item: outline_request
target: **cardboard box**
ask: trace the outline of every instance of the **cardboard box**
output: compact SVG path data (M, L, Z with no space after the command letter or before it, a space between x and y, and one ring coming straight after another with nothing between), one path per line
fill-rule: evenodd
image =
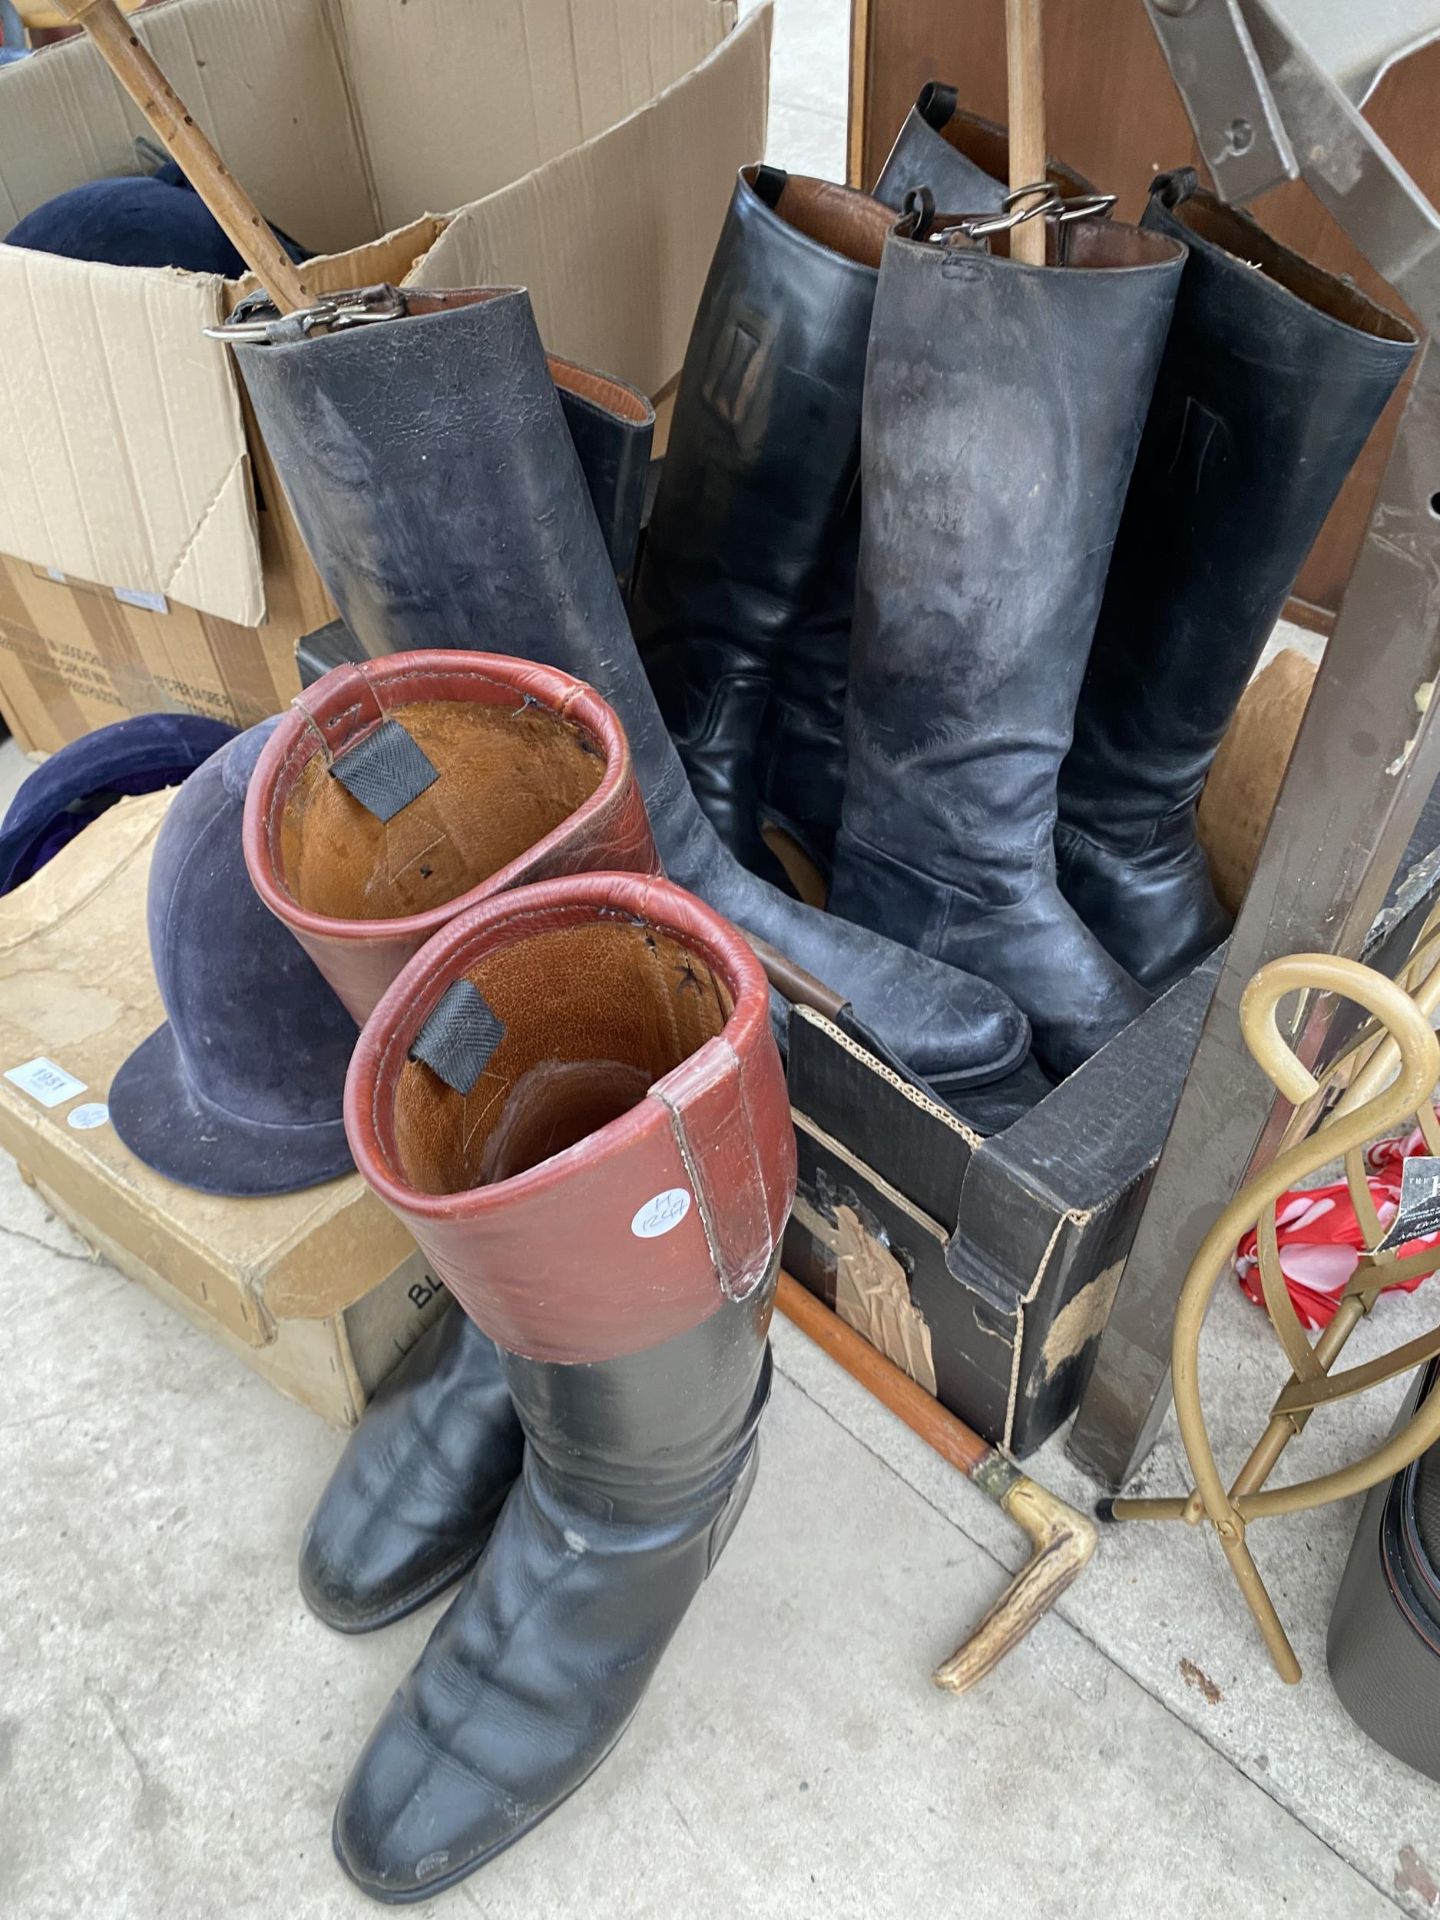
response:
M151 969L146 923L147 875L155 837L171 796L158 794L123 801L99 818L30 881L0 901L0 1141L55 1211L116 1266L172 1303L285 1392L340 1427L354 1426L375 1386L448 1303L443 1287L427 1272L407 1233L355 1175L274 1199L231 1200L197 1193L162 1178L134 1158L109 1123L105 1100L111 1078L125 1058L165 1017Z
M764 151L770 8L736 26L736 0L614 0L604 8L576 8L567 0L509 0L502 8L445 0L403 12L385 0L176 0L134 22L201 123L270 219L326 256L305 265L304 282L315 294L383 279L431 285L527 284L548 347L657 394L676 376L736 170ZM295 529L246 408L229 351L203 335L249 288L211 276L101 266L0 246L0 331L6 363L0 410L0 709L24 747L47 750L128 712L185 706L248 725L294 692L294 641L333 614ZM88 43L78 40L0 71L0 232L52 194L87 179L136 170L132 141L144 123Z
M982 1090L951 1109L871 1053L841 1024L799 1007L791 1019L788 1076L798 1142L799 1191L783 1248L786 1268L985 1438L1023 1458L1074 1411L1105 1323L1224 957L1218 952L1168 992L1075 1073L1034 1100L1034 1083ZM1398 975L1440 893L1440 796L1438 789L1425 810L1363 955L1368 964ZM1364 1017L1355 1009L1331 1027L1327 1059L1351 1044ZM1235 754L1228 772L1249 790L1246 758ZM1254 733L1255 752L1275 758L1275 739Z

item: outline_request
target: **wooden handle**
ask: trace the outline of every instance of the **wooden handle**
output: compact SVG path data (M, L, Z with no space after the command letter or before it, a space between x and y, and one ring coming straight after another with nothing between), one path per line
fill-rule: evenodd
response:
M1097 1536L1093 1522L1030 1479L896 1367L789 1275L781 1272L777 1296L778 1309L932 1447L974 1483L1017 1524L1032 1542L1032 1555L972 1633L933 1674L934 1683L947 1692L966 1692L991 1672L1072 1583L1094 1553Z
M1033 1542L1031 1557L975 1629L933 1675L934 1683L943 1690L960 1694L976 1686L1033 1627L1077 1577L1094 1553L1098 1534L1092 1521L1010 1466L1011 1485L999 1496L999 1504Z
M282 313L310 304L308 291L289 255L197 125L113 0L59 0L59 8L73 23L83 26L114 74Z
M1012 190L1045 179L1047 162L1045 122L1042 0L1006 0L1006 36L1009 132L1009 184ZM1010 258L1033 265L1045 264L1045 220L1041 217L1020 222L1010 230Z
M779 1310L953 1466L970 1478L992 1455L994 1449L790 1276L781 1272L777 1296Z
M804 1005L832 1019L840 1012L845 1003L841 995L789 959L777 949L757 936L747 934L746 938L764 967L771 985L793 1004Z

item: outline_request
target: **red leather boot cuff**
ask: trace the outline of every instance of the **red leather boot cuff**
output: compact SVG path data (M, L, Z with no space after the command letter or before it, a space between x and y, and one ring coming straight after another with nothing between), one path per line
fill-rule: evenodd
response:
M552 668L495 655L439 650L395 655L334 669L298 698L260 755L246 798L243 847L251 879L262 900L295 934L355 1018L362 1023L404 963L454 915L495 893L529 881L604 867L655 873L659 868L624 732L610 706L584 683Z
M758 961L737 931L693 896L662 880L612 873L543 882L492 899L453 920L397 977L361 1033L347 1082L344 1121L357 1166L378 1195L397 1212L465 1310L505 1349L545 1362L600 1361L647 1349L688 1330L765 1282L795 1193L795 1146L783 1071L769 1022L768 986Z

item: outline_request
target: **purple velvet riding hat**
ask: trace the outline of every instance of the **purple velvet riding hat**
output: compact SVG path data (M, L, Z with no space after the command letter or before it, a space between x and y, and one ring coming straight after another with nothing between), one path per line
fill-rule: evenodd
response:
M207 1192L243 1197L286 1193L346 1174L352 1166L341 1117L344 1079L357 1033L356 1025L290 932L262 905L248 878L240 842L244 797L254 763L278 720L269 720L231 741L188 778L172 802L157 838L149 882L148 917L152 961L169 1020L128 1056L108 1093L112 1121L127 1146L146 1164L179 1183Z

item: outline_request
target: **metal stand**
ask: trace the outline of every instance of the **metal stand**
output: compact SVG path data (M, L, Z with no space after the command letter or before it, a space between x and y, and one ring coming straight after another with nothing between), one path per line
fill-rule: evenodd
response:
M1168 1405L1171 1334L1184 1275L1236 1186L1273 1159L1290 1114L1241 1044L1240 1003L1245 984L1264 962L1300 951L1357 955L1440 768L1440 732L1429 709L1440 665L1440 358L1428 348L1440 320L1440 218L1360 115L1357 106L1390 62L1440 34L1440 0L1395 0L1382 10L1346 0L1144 0L1222 198L1247 199L1298 174L1420 320L1427 342L1359 558L1351 576L1226 959L1070 1441L1076 1461L1107 1486L1122 1486L1149 1450ZM1300 994L1284 1035L1303 1066L1316 1062L1338 1007L1333 995Z
M1432 1397L1380 1447L1348 1466L1273 1490L1265 1486L1292 1440L1303 1433L1313 1414L1432 1359L1440 1348L1440 1326L1383 1356L1339 1373L1334 1369L1348 1339L1386 1286L1431 1273L1440 1263L1440 1244L1407 1255L1389 1243L1405 1233L1398 1220L1388 1234L1370 1194L1362 1148L1413 1115L1431 1157L1440 1146L1440 1124L1430 1103L1440 1072L1440 1046L1432 1025L1440 996L1434 914L1406 975L1422 975L1413 992L1381 974L1336 956L1308 954L1273 961L1250 983L1240 1010L1246 1045L1294 1113L1293 1140L1233 1198L1205 1238L1181 1292L1173 1339L1175 1395L1181 1435L1195 1478L1188 1498L1115 1500L1113 1519L1210 1522L1281 1677L1292 1684L1301 1678L1300 1665L1247 1543L1247 1527L1257 1519L1306 1509L1367 1490L1411 1463L1440 1439L1440 1410ZM1260 1437L1227 1493L1211 1447L1200 1393L1199 1344L1206 1314L1238 1238L1256 1227L1263 1300L1290 1373ZM1367 1243L1333 1316L1312 1346L1297 1316L1280 1264L1275 1206L1285 1190L1343 1154L1350 1196ZM1309 1073L1280 1035L1275 1014L1285 996L1322 991L1364 1006L1376 1023L1321 1081ZM1317 1130L1310 1131L1315 1110L1339 1090L1340 1097Z

